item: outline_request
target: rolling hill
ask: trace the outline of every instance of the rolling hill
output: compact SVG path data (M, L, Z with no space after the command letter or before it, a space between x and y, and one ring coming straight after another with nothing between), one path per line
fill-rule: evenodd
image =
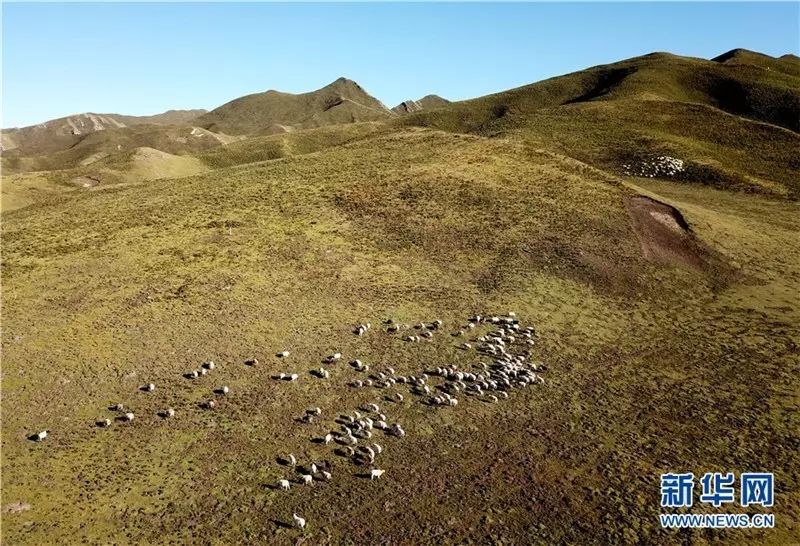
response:
M783 195L795 199L800 196L800 183L797 178L800 120L800 78L791 71L800 65L800 60L789 55L778 59L739 50L710 61L657 53L592 68L477 99L459 102L429 112L423 111L404 116L395 123L491 136L515 135L537 146L545 146L621 175L626 164L646 162L663 154L683 159L687 168L673 178L723 188ZM770 69L778 63L783 69Z
M236 100L184 125L139 125L95 131L68 150L28 157L3 157L4 165L37 172L2 173L3 370L2 453L3 541L12 544L88 543L417 544L662 544L714 542L796 544L800 505L797 394L800 390L800 207L798 195L797 60L737 50L710 61L655 53L487 96L400 115L387 110L347 79L303 96L269 92ZM764 468L776 474L775 529L671 530L660 527L658 477L665 472L745 471ZM493 325L467 323L467 316L508 314L536 328L523 354L545 382L492 397L447 385L444 376L492 370L497 358L478 350ZM327 444L324 434L338 431L372 403L407 432L401 439L374 428L368 441L382 445L374 465L355 465L343 435ZM285 460L291 452L304 469L313 462L332 471L329 482L318 475L306 486ZM437 405L434 397L451 389L459 404ZM295 511L309 520L305 531L290 527ZM660 157L681 168L647 171ZM217 366L205 376L190 375L211 359ZM356 358L372 366L367 372L346 363ZM27 439L39 430L50 430L42 443ZM380 480L368 479L371 467L387 471ZM427 376L430 393L410 384ZM353 326L370 322L365 335L354 335ZM124 423L115 404L136 415ZM322 409L313 422L303 418L316 406ZM413 327L441 319L441 328Z
M145 116L132 116L116 114L105 114L85 113L52 120L36 125L20 128L2 129L2 151L14 150L21 155L39 155L59 151L73 146L85 136L96 132L145 124L161 125L185 124L207 111L203 110L171 110L160 114Z
M284 93L272 90L239 98L221 106L195 120L198 125L210 130L235 135L276 133L331 124L384 120L391 118L394 114L379 101L370 95L354 81L344 78L340 78L319 90L301 94Z

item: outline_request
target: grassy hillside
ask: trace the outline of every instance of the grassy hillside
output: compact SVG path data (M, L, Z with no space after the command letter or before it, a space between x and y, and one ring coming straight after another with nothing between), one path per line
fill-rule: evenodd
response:
M172 154L199 153L236 140L236 138L187 125L136 125L138 126L109 129L88 134L70 148L50 154L27 156L22 155L13 150L3 154L3 169L8 172L39 171L69 169L87 165L120 152L126 152L142 147L148 147Z
M213 149L198 156L203 162L214 168L225 167L278 159L294 155L311 153L359 139L371 134L388 130L384 124L377 122L365 122L341 125L327 126L312 129L300 130L287 133L249 138Z
M312 153L181 178L58 195L58 199L3 214L3 499L7 506L26 506L3 515L4 542L19 544L80 541L296 543L500 543L538 541L549 543L698 543L718 536L700 532L670 533L658 528L658 475L664 471L751 470L768 462L778 481L776 531L727 531L726 541L792 543L800 511L796 441L800 271L798 205L784 200L632 178L626 184L596 168L514 138L491 138L412 128L378 132ZM333 351L404 375L454 363L468 370L481 358L448 334L471 314L512 311L538 329L533 358L547 362L546 382L494 405L466 396L456 408L435 409L404 388L352 389L346 383L364 376L345 364L333 365L329 381L314 379L308 372ZM336 416L373 400L408 431L406 439L375 436L386 447L378 462L387 474L374 483L329 447L309 441L333 426ZM289 471L277 461L285 453L333 463L333 481L279 492L273 485ZM429 342L409 343L385 332L380 322L388 316L408 324L441 317L446 327ZM133 423L100 430L92 425L119 401L138 415ZM197 406L223 383L232 389L213 412ZM193 382L181 376L210 358L219 365L209 376ZM653 207L636 195L652 196L683 211L682 219L664 223L672 209ZM324 408L319 422L308 425L295 420L313 405ZM310 520L305 532L283 527L295 511ZM294 371L302 375L296 383L273 381L272 374ZM374 327L362 338L352 335L352 325L369 320ZM25 435L50 428L48 441L31 443ZM178 411L174 420L159 419L155 412L170 405ZM407 395L401 404L382 400L395 391ZM155 382L154 393L137 392L139 384ZM293 352L285 361L272 356L285 348Z
M96 543L411 544L615 544L798 543L800 523L800 413L800 223L797 109L797 59L736 50L710 61L657 54L594 68L502 93L397 116L346 79L304 96L269 92L233 101L190 125L140 125L93 132L69 149L39 156L3 153L2 206L2 512L4 544ZM511 312L537 329L530 360L545 363L544 382L497 400L458 393L456 407L434 407L406 384L355 389L351 382L369 377L346 363L357 358L371 366L370 374L417 375L443 365L476 372L492 361L475 350L488 325L466 330L466 317ZM658 476L666 471L775 472L775 530L667 531L659 526ZM374 430L373 440L385 447L374 465L387 473L373 482L336 447L315 441L364 403L376 403L408 432L402 440ZM288 454L330 466L332 480L280 491L276 481L299 476L279 461ZM404 325L443 320L429 341L412 342L385 330L388 318ZM642 170L664 157L683 161L681 169L652 175ZM108 407L121 402L136 417L124 425ZM218 365L206 377L184 377L209 359ZM294 511L308 518L305 532L289 526ZM302 423L302 415L313 406L323 409L315 423ZM272 379L280 372L299 374L296 383ZM342 362L323 365L324 356L341 351ZM331 372L325 381L309 373L321 365ZM353 335L353 326L371 322L365 336ZM27 439L40 430L51 431L43 443ZM177 411L171 420L158 416L167 406Z
M384 105L361 88L356 82L343 78L339 78L327 86L315 91L296 95L272 90L262 93L245 96L225 104L198 118L197 124L210 130L239 135L244 134L284 132L288 130L314 127L336 123L345 123L384 120L394 116Z
M768 66L737 62L741 54L711 62L660 53L593 68L508 91L405 117L395 123L486 135L506 135L514 133L541 146L555 145L558 151L619 174L624 174L624 165L666 154L683 160L688 168L676 178L689 182L741 190L776 194L796 199L800 194L797 178L800 112L800 78L789 71L767 70ZM797 60L786 57L771 62L800 67Z
M198 116L206 112L205 110L170 110L163 113L147 116L131 116L116 114L105 114L85 113L47 121L43 123L27 127L2 130L2 147L4 151L13 150L22 155L38 155L51 153L66 149L81 141L85 135L100 131L145 124L156 125L171 125L186 124Z

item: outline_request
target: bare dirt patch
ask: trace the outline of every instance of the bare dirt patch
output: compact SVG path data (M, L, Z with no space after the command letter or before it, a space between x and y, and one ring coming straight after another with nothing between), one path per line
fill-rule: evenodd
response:
M722 256L707 245L695 235L679 210L669 205L642 195L637 195L626 198L626 206L635 231L640 242L643 255L649 261L666 265L676 265L698 270L711 275L716 283L729 284L735 276L735 270L726 262Z

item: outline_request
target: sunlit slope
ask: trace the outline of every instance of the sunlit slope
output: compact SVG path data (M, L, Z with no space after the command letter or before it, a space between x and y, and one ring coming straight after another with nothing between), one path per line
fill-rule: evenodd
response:
M623 165L665 154L683 159L688 168L678 179L725 188L797 197L800 191L797 180L800 118L800 78L792 67L800 68L797 59L788 56L777 59L750 52L710 61L659 53L593 68L431 111L407 115L397 123L439 128L452 131L491 135L515 133L565 153L622 175Z
M549 543L637 541L668 544L679 537L658 528L658 473L678 469L699 473L720 464L738 473L769 461L782 487L775 502L786 508L770 536L790 543L797 512L797 450L777 449L793 442L798 419L788 392L796 392L797 320L790 312L798 278L797 205L784 201L671 185L631 189L599 170L523 142L414 129L369 136L315 153L220 169L196 176L83 192L4 214L3 502L29 502L30 510L4 516L4 540L13 543L127 540L142 543L217 541L290 544L302 535L279 525L297 511L309 517L306 539L316 543L528 541L532 533ZM384 393L345 387L358 374L344 365L332 368L331 382L314 381L307 372L333 351L407 374L446 364L474 365L477 355L455 349L460 340L447 335L471 313L514 310L540 332L534 356L549 363L547 384L494 406L466 398L455 411L437 411L411 398L386 410L409 430L403 441L386 440L385 478L372 483L324 446L309 442L337 415ZM691 248L709 258L701 266L647 261L628 206L638 190L679 206L699 240ZM269 488L287 472L275 459L286 453L335 461L334 481L284 492ZM409 323L441 317L447 326L431 343L409 344L382 332L379 322L388 316ZM101 431L92 422L118 401L138 413L134 423ZM218 362L217 374L195 383L181 376L209 358ZM224 383L232 392L214 413L196 406ZM294 419L313 406L324 407L324 425L302 425ZM297 383L276 383L270 375L291 370L303 375ZM371 320L374 329L362 339L351 334L352 324ZM732 540L749 541L765 538L761 531L731 531ZM49 441L32 444L24 436L48 427ZM175 420L163 421L154 414L168 405L179 410ZM138 385L153 381L154 393L137 392ZM292 349L289 360L273 358L281 349ZM243 366L253 356L260 365Z
M186 124L198 116L206 112L205 110L171 110L160 114L145 116L132 116L116 114L107 114L85 113L47 121L39 124L26 127L2 129L2 149L6 151L13 150L23 155L40 155L55 152L69 148L82 140L86 135L106 130L141 125L175 125Z
M69 169L91 165L92 163L121 152L128 152L140 147L149 147L171 154L196 154L236 140L236 138L206 130L196 126L178 125L138 125L131 127L113 128L88 134L76 144L67 149L44 155L23 156L13 150L3 155L3 169L7 172L39 171Z
M326 86L311 92L299 94L286 93L273 90L241 97L227 103L198 118L195 123L210 130L238 135L250 134L279 133L294 129L314 127L332 124L371 121L389 119L395 115L378 100L370 95L354 81L342 77Z

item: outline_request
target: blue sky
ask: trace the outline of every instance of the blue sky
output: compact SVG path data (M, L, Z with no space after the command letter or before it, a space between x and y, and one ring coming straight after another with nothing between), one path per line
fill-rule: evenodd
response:
M800 3L718 3L404 4L194 4L186 3L164 4L3 4L3 127L21 126L84 111L145 115L173 108L213 108L239 96L269 89L297 92L315 90L342 75L355 80L390 107L405 99L436 93L453 100L475 97L591 66L656 51L709 58L739 46L773 55L798 52Z

